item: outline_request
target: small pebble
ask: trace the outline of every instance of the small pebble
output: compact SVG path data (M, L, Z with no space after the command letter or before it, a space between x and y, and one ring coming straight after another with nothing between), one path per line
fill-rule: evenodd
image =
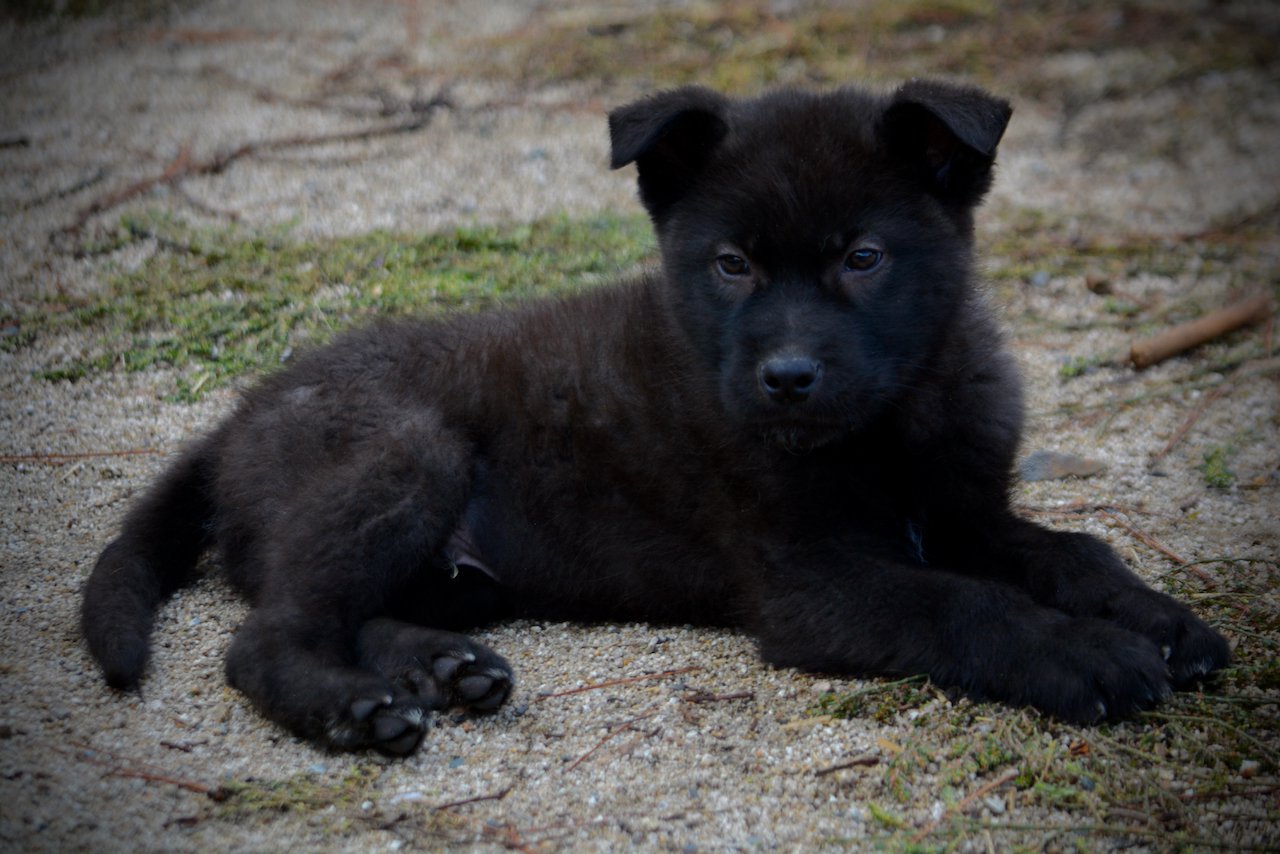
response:
M1091 271L1086 274L1085 281L1086 288L1092 293L1100 295L1107 295L1113 293L1112 283L1108 277L1101 273L1096 271Z
M1101 461L1061 452L1039 450L1033 452L1024 459L1020 467L1021 478L1028 482L1061 479L1069 477L1088 477L1103 472L1107 466Z

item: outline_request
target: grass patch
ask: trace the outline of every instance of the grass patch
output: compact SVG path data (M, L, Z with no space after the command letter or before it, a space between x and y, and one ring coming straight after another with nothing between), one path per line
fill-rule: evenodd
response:
M1059 379L1065 381L1083 376L1106 364L1111 363L1111 357L1103 354L1096 354L1085 356L1073 356L1066 358L1059 367L1058 373Z
M839 719L870 717L881 723L887 723L903 711L918 707L935 697L924 676L913 676L890 682L875 682L850 692L824 692L810 712Z
M382 772L373 764L360 763L351 766L340 778L331 779L308 773L299 773L283 780L250 780L230 782L222 787L226 796L215 811L218 818L239 819L262 814L277 814L287 812L313 812L335 807L357 810Z
M299 773L281 780L247 780L228 783L222 788L227 797L212 810L210 818L227 823L269 825L285 815L294 816L336 838L358 838L372 829L390 830L413 847L421 845L432 848L460 842L474 836L476 831L465 819L446 811L434 810L414 802L406 802L404 807L382 808L378 802L388 794L379 785L383 769L377 764L362 761L354 764L339 776Z
M36 371L45 380L74 380L105 370L141 371L163 365L182 369L172 398L188 402L240 375L284 362L297 346L322 342L339 329L369 317L478 309L537 294L568 293L633 267L650 254L653 240L642 217L555 218L524 225L473 227L419 237L385 232L321 241L292 241L285 232L249 235L235 230L197 231L158 215L123 218L112 232L83 249L102 255L140 241L154 241L159 249L139 269L113 277L105 296L82 303L51 302L15 322L18 332L3 339L10 350L37 346L45 338L68 332L86 332L74 353L65 353Z
M906 826L905 820L891 811L881 806L874 802L868 802L867 807L868 812L873 819L885 827L892 829L899 829Z
M1091 275L1121 283L1139 276L1176 277L1196 268L1200 276L1235 275L1256 250L1256 244L1267 239L1264 234L1230 235L1208 235L1201 239L1169 239L1154 235L1124 234L1107 236L1106 229L1089 227L1086 231L1100 236L1083 237L1078 223L1037 208L1001 209L999 219L977 237L986 277L997 287L1042 285L1051 278L1080 277ZM1107 295L1097 299L1098 314L1128 320L1141 313L1142 307L1124 298ZM1190 304L1171 320L1180 321L1192 317L1197 307Z
M1125 723L1077 728L1034 713L962 701L949 704L923 680L869 683L852 692L824 694L811 710L819 714L874 719L886 725L878 771L862 772L856 798L868 804L873 845L891 850L949 850L989 832L995 844L1040 847L1050 841L1064 850L1154 844L1161 848L1265 850L1261 842L1280 825L1274 797L1280 754L1275 722L1280 700L1280 625L1273 591L1280 588L1280 564L1273 559L1225 557L1205 560L1165 575L1168 592L1195 602L1198 610L1236 640L1232 664L1199 690L1181 691L1160 707ZM1030 808L1053 817L1041 825L1015 824L1008 820Z
M1231 487L1235 482L1236 476L1229 466L1230 459L1234 454L1234 449L1229 445L1216 445L1204 452L1200 469L1205 485L1210 488L1223 489Z
M1267 65L1275 56L1268 30L1246 12L1208 17L1190 5L1094 1L1069 4L1002 4L986 0L878 0L855 4L806 2L782 4L753 0L728 4L694 4L635 13L614 6L546 15L513 33L480 41L475 52L478 73L527 85L629 81L651 88L697 82L736 92L778 83L839 83L854 79L887 80L930 74L964 75L980 82L1017 81L1029 91L1044 93L1061 87L1061 80L1043 77L1038 66L1050 54L1123 49L1175 61L1149 65L1170 79L1189 79L1208 72ZM1145 79L1133 82L1135 87L1154 83Z

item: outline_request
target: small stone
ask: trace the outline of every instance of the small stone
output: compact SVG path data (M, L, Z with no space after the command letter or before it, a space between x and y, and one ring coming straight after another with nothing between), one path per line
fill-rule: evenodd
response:
M1113 293L1112 283L1108 277L1097 271L1091 271L1086 274L1085 281L1086 288L1092 293L1100 295L1107 295Z
M1020 470L1022 479L1027 482L1060 479L1071 477L1090 477L1105 470L1105 463L1097 460L1054 451L1041 450L1030 453L1021 463Z

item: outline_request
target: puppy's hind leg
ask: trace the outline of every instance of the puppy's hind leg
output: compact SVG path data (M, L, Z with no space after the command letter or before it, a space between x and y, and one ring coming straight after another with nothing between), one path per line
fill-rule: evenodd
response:
M440 706L440 697L425 696L362 663L357 641L363 625L388 610L389 601L418 573L435 570L439 552L465 505L470 483L470 449L442 429L433 413L400 413L326 462L312 468L282 496L279 513L265 523L264 537L253 559L262 561L254 610L237 633L226 660L228 681L247 696L270 718L302 736L334 748L374 747L396 755L412 751L420 740L428 710Z

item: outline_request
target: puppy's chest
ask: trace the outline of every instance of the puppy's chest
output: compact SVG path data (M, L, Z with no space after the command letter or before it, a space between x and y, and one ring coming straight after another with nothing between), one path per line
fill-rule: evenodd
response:
M662 564L715 566L721 573L736 564L753 565L773 547L804 538L838 536L854 530L881 532L895 539L905 537L913 510L884 465L877 460L835 459L801 460L766 448L691 445L677 442L626 453L582 454L558 458L488 459L477 482L471 515L476 544L498 565L516 574L568 565L605 575Z

